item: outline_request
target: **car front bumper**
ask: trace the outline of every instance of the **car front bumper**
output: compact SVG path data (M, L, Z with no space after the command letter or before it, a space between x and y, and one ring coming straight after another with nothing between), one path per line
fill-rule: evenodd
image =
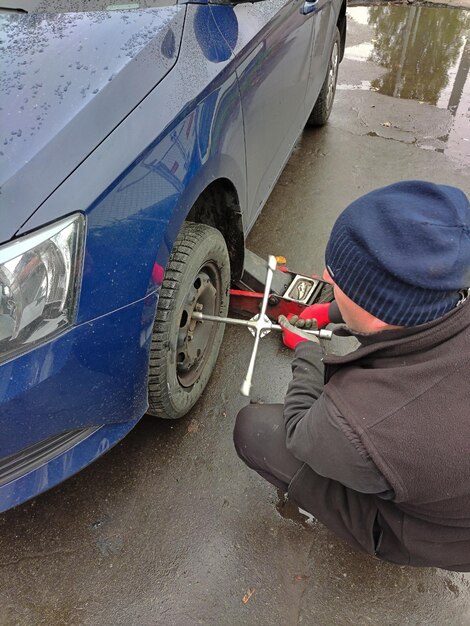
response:
M80 325L47 343L0 366L0 507L1 512L28 499L57 484L94 460L122 438L144 414L148 405L148 359L157 295L152 294L143 299L92 321Z

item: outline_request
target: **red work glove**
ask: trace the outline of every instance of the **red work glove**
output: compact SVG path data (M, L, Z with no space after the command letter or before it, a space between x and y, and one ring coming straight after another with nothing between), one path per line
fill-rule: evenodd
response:
M295 323L296 327L303 328L320 329L324 327L330 322L329 313L329 308L332 303L323 303L321 304L316 304L306 307L301 313ZM303 341L307 341L307 339L285 328L283 329L283 341L286 346L292 349L294 349L297 344ZM300 320L305 320L305 325L299 324ZM292 320L293 316L289 315L286 319Z

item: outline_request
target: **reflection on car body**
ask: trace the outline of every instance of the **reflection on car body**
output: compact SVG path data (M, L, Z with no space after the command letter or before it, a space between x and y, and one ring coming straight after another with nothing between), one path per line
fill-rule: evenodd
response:
M142 2L123 5L106 0L20 0L0 2L1 57L5 71L0 87L5 136L0 147L1 206L0 211L0 510L5 510L44 491L79 470L120 440L146 412L173 419L186 413L201 395L213 369L222 337L223 325L194 323L190 314L198 307L216 314L227 310L228 286L243 270L244 238L256 219L305 124L323 124L329 115L345 39L345 0L320 0L302 5L296 0L262 0L254 4Z

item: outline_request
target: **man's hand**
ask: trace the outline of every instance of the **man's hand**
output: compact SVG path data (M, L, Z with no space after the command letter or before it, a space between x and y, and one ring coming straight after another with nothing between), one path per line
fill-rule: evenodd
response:
M300 314L299 319L315 319L317 323L317 329L325 328L324 327L331 322L329 315L329 311L331 304L329 301L329 303L315 304L309 306L304 309Z
M318 337L303 330L313 330L317 329L316 320L312 319L301 319L297 316L290 316L289 320L284 316L280 315L278 319L279 324L283 327L283 341L286 346L292 349L294 349L297 344L303 341L311 341L319 343ZM300 322L301 327L297 326Z
M312 334L302 333L302 329L308 330L313 329L320 329L327 325L330 321L328 313L331 302L322 304L315 304L305 308L299 316L279 317L279 324L284 328L283 333L283 342L289 348L294 349L296 345L302 341L314 341L318 342L318 338Z

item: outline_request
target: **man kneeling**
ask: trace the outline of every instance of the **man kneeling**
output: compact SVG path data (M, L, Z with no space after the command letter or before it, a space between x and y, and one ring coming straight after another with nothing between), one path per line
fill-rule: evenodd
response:
M405 181L368 193L346 208L335 223L325 253L326 267L324 278L333 284L335 300L331 305L314 305L302 311L301 321L281 319L285 344L296 348L292 366L293 376L283 405L248 405L238 414L233 438L239 456L265 479L287 492L290 498L358 550L398 564L439 567L459 571L470 571L470 307L466 301L470 282L470 206L465 194L456 188L419 181ZM331 321L344 322L334 328L339 341L358 339L358 348L344 356L324 355L317 339L297 329L315 317L319 329Z

